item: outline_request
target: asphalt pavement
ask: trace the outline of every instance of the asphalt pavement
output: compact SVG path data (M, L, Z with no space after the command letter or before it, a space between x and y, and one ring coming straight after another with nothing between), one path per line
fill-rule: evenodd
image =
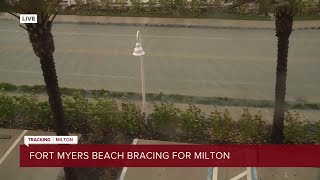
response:
M20 144L23 144L23 136L27 135L32 136L38 135L41 136L49 135L47 136L54 135L54 132L32 131L23 130L15 129L4 129L0 128L0 133L11 136L9 139L0 139L0 171L1 179L6 180L56 180L58 176L62 173L62 168L44 168L46 167L38 168L30 168L26 167L20 168Z
M139 58L132 56L135 40L136 30L141 30L143 43L146 54L144 58L145 66L146 92L190 95L199 96L213 96L258 99L274 99L274 92L276 61L276 39L274 30L236 30L179 28L96 25L74 24L55 24L53 30L56 48L54 55L61 87L66 87L90 89L106 89L116 91L125 91L140 92L140 69ZM293 32L290 41L287 92L287 99L320 102L320 77L319 72L320 64L319 59L320 35L319 30L302 30ZM20 27L17 21L0 20L0 82L28 85L43 84L42 74L38 58L34 55L26 32Z

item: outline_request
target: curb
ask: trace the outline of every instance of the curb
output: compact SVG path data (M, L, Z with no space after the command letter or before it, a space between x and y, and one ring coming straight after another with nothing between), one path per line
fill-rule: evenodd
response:
M97 22L75 22L59 21L54 22L57 24L75 24L94 25L102 25L121 26L126 26L145 27L159 27L178 28L185 28L204 29L220 29L239 30L275 30L275 28L261 27L249 27L229 26L220 26L200 25L193 25L173 24L151 24L143 23L145 24L135 23L115 23L109 22L105 23ZM292 30L320 30L320 26L318 27L305 27L295 28Z
M274 28L268 28L250 27L245 27L227 26L219 26L201 25L195 25L169 24L148 24L130 23L111 23L89 22L67 22L57 21L54 23L59 24L76 24L95 25L103 25L122 26L127 26L146 27L160 27L179 28L187 28L206 29L226 29L245 30L274 30Z

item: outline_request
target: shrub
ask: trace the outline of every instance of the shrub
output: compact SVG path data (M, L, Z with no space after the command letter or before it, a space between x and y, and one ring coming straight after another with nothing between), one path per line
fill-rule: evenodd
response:
M285 115L285 125L284 130L285 142L287 143L302 144L315 143L319 143L320 141L319 137L320 129L320 125L319 127L320 122L315 123L317 124L312 124L307 120L301 121L301 118L297 112L291 113L288 110ZM312 132L312 129L315 129L315 132Z
M131 10L132 12L137 13L141 13L142 9L142 0L130 0L131 4L132 2Z
M21 96L14 96L13 98L15 102L16 100L15 113L15 122L20 123L20 126L25 129L38 129L38 125L40 124L36 122L42 121L41 120L38 115L39 114L38 103L39 103L38 98L36 98L34 94L28 95L25 94Z
M182 13L187 13L187 11L189 8L188 9L189 4L187 0L175 0L174 3L175 1L175 5L177 9L180 14L178 15L184 14Z
M232 131L233 131L233 126L234 124L230 115L229 111L226 109L222 112L221 112L216 109L210 114L210 115L208 119L209 121L210 126L209 127L211 128L210 131L212 139L215 142L228 142Z
M208 138L207 127L207 122L205 116L205 114L198 108L194 105L193 104L189 104L189 108L185 111L181 113L181 121L182 129L184 136L188 142L204 142L210 138Z
M71 97L63 97L63 104L65 115L66 121L67 119L69 129L71 133L76 133L74 132L80 133L86 135L91 131L90 122L92 120L90 116L90 112L91 114L93 110L93 104L89 102L86 98L82 97L78 92Z
M127 10L126 5L127 5L127 1L125 0L115 0L115 4L120 6L119 12L122 13L120 12L125 12Z
M46 101L44 102L39 102L38 105L39 110L38 115L40 121L39 122L35 122L37 125L38 129L42 129L48 131L52 131L54 129L54 125L53 116L50 107L49 103Z
M121 104L121 117L118 123L119 123L119 126L125 134L130 136L132 137L139 138L142 133L143 133L144 123L142 114L140 110L135 104L130 102L125 99L124 98Z
M3 93L0 93L0 127L6 127L10 128L11 127L16 127L13 125L17 122L14 121L15 117L16 107L17 106L15 102L12 97L9 96Z
M112 0L100 0L102 7L109 10L110 8L110 6L112 2Z
M176 138L180 135L181 131L180 122L181 124L181 120L180 113L181 115L181 110L177 108L172 104L174 103L162 103L158 104L154 104L154 109L152 113L152 124L156 131L157 132L162 135L164 139L180 141Z
M8 96L5 94L0 94L0 126L3 127L10 128L33 129L38 129L53 130L53 124L51 120L52 117L48 102L39 102L38 98L33 94L28 95L24 94L20 96Z
M160 8L163 12L161 13L167 13L172 11L173 5L173 0L158 0L160 7Z
M263 121L262 116L260 112L257 113L259 114L251 115L248 109L244 109L244 111L238 123L238 126L241 133L244 139L243 143L264 143L266 142L266 138L265 137L267 132L266 131L266 124L264 120Z
M110 134L114 133L119 130L118 125L120 117L120 112L116 103L114 100L112 100L104 98L97 98L96 100L97 102L93 108L91 115L93 117L93 121L91 122L95 127L95 129L100 131L104 134Z
M265 124L260 113L252 115L246 108L238 122L233 121L228 111L213 111L207 119L204 113L194 105L190 104L188 109L183 111L176 107L171 103L165 103L155 104L150 123L152 125L145 126L143 122L143 117L138 107L133 103L123 99L120 110L115 101L104 97L89 100L83 97L78 93L71 97L63 97L63 102L66 118L68 122L70 132L81 133L87 142L93 143L119 142L119 136L124 135L125 141L129 137L176 141L181 141L195 143L235 143L239 144L252 143L266 143L269 139L269 126ZM49 104L47 101L41 101L34 94L28 95L24 94L20 96L9 96L0 92L0 128L15 128L40 130L53 130L54 125ZM285 143L293 143L298 144L313 143L320 143L320 120L316 123L311 123L308 121L302 121L298 113L293 113L287 112L285 118L285 126L284 131L285 139Z
M7 83L0 83L0 91L16 91L17 89L17 87L15 85Z
M202 0L191 0L190 3L190 10L193 17L199 17L202 13L202 9L200 8L204 5L203 4Z
M148 5L148 9L149 13L152 13L156 11L158 9L156 8L158 4L158 0L149 0L147 4Z

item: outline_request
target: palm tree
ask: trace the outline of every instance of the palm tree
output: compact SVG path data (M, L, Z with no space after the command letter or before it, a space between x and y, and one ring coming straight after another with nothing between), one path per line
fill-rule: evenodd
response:
M283 143L284 137L283 131L284 127L285 100L286 91L286 87L287 67L288 58L289 38L292 31L293 17L293 9L291 5L288 1L283 1L276 4L275 13L276 23L275 21L276 29L276 35L278 39L277 42L277 61L276 74L275 97L275 101L274 114L273 121L272 134L271 138L272 142L278 144Z
M1 0L1 6L2 10L9 13L18 18L20 17L14 13L27 14L36 14L38 15L36 24L25 24L25 26L19 25L28 32L30 42L32 46L33 50L36 55L40 60L41 67L49 99L50 106L53 116L55 124L55 129L56 135L60 136L64 136L68 135L67 125L65 120L60 90L59 91L58 80L54 61L53 54L55 50L53 36L51 31L52 29L53 21L57 14L57 8L61 0ZM70 168L65 168L65 174L67 180L71 180L76 179L74 169Z

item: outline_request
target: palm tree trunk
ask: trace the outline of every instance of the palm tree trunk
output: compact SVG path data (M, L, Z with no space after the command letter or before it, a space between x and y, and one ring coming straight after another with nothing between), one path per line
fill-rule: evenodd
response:
M284 124L285 102L286 88L287 68L288 58L289 38L292 31L293 17L291 4L282 4L276 13L276 35L278 38L277 49L278 47L277 60L276 76L275 97L275 102L273 122L272 133L271 137L272 143L281 144L284 140L284 136L283 132L284 128Z
M68 134L67 126L65 121L63 109L62 104L61 94L59 89L57 76L55 66L53 55L50 53L44 55L44 57L40 57L41 68L43 72L43 75L46 86L47 92L52 113L53 113L53 117L55 121L55 129L56 135L61 136L67 136Z
M288 58L287 60L289 42L288 38L284 37L279 37L278 40L278 56L276 72L276 77L275 96L275 100L274 115L273 120L274 118L272 133L272 142L275 143L280 144L278 143L283 143L284 137L283 133L284 125L285 102L286 88L287 66Z
M53 115L56 135L61 136L67 136L68 134L67 124L65 120L60 90L59 91L58 80L54 61L53 54L54 50L55 50L53 38L51 31L51 27L45 27L40 25L36 25L28 24L27 27L31 44L35 53L40 59L41 68L43 73L44 81L46 86L47 92L49 99L50 107ZM64 168L65 174L65 180L75 180L77 179L75 171L73 168Z

